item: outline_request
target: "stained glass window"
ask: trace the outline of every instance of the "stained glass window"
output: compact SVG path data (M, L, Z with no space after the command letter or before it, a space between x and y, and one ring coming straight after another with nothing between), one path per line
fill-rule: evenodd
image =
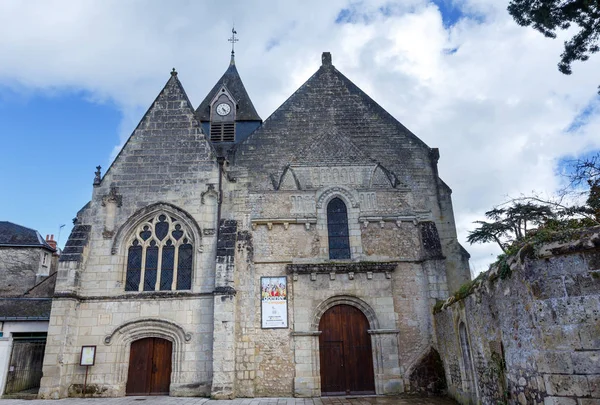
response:
M186 243L179 247L179 253L178 268L179 270L177 278L177 290L185 290L191 288L192 258L192 244Z
M329 249L329 259L350 259L351 257L349 241L349 237L347 213L347 209L345 203L339 198L334 198L329 203L327 207L327 218Z
M138 226L129 243L125 283L125 291L184 290L191 289L193 261L193 245L191 236L183 224L176 219L165 214L160 214L148 219Z

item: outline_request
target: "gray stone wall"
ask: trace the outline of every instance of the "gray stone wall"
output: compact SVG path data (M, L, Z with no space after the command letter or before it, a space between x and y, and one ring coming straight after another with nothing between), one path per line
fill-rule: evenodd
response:
M219 169L212 147L201 131L193 109L175 73L171 77L103 178L95 181L91 202L78 214L76 227L67 245L67 253L59 265L55 298L53 302L40 394L41 398L57 398L81 395L85 368L78 365L81 345L97 345L96 364L91 368L88 380L89 394L95 396L125 396L131 342L147 337L158 337L171 341L173 346L172 371L170 389L171 395L186 396L210 395L213 372L213 348L216 236ZM182 291L125 291L128 249L144 221L155 220L162 214L181 224L193 244L191 289Z
M288 101L252 135L235 147L226 160L217 159L214 148L205 138L175 71L103 178L97 173L91 201L81 210L59 267L40 396L48 399L80 394L84 369L77 364L81 345L97 345L98 357L91 381L95 396L117 396L125 394L130 343L143 337L161 337L173 342L173 368L171 395L206 395L224 399L239 396L320 396L319 317L334 304L356 306L368 318L377 394L427 391L427 385L440 381L432 348L434 341L431 305L447 296L449 287L468 279L468 267L456 238L449 191L437 174L437 150L430 149L328 63L293 97L295 108ZM156 221L162 213L183 225L193 244L193 279L190 291L125 291L128 249L150 220ZM288 329L261 328L260 276L286 276L288 281ZM344 201L347 209L350 259L337 261L329 259L327 204L335 197Z
M594 228L582 233L576 241L550 244L534 250L529 247L524 248L517 257L509 260L510 270L506 267L493 269L476 283L472 294L456 302L451 298L440 312L434 316L438 348L443 360L450 395L464 404L473 403L547 404L589 405L600 403L600 249L600 229ZM466 333L461 336L462 327Z
M49 275L52 261L52 253L42 248L30 248L18 247L14 248L8 247L0 247L0 296L20 296L44 277ZM42 258L45 252L47 255L46 267L42 266Z

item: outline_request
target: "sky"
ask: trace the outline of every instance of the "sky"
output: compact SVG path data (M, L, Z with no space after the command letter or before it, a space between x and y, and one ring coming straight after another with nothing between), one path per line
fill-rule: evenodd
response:
M561 75L556 68L567 32L552 40L529 28L519 27L506 12L507 2L500 0L418 0L386 1L311 0L293 1L242 0L238 1L146 0L33 1L1 0L0 9L0 218L53 235L64 245L77 212L91 198L95 166L107 168L169 77L173 66L194 105L198 105L228 66L231 48L228 41L233 23L237 32L236 64L256 109L264 120L320 67L322 51L331 51L334 65L429 146L440 148L439 175L453 189L453 202L459 240L471 254L471 266L475 274L486 269L500 251L493 245L468 245L466 237L486 211L512 197L531 194L550 196L564 183L563 172L571 160L600 150L600 99L596 94L600 79L600 54L583 63L576 63L570 76Z

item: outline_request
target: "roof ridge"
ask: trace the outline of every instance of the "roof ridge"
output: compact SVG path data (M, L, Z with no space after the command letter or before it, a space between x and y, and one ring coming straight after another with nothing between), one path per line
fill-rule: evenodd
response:
M331 62L331 55L324 55L330 53L326 52L323 55L323 63L315 73L314 73L298 88L276 109L263 121L262 125L258 128L243 141L236 145L236 148L251 140L255 134L260 132L262 128L266 128L272 120L277 118L276 115L279 111L287 106L291 102L293 102L295 97L305 89L311 81L316 80L316 77L330 71L341 79L347 89L358 96L376 109L378 113L383 115L390 120L403 131L404 131L421 145L430 149L428 145L414 134L397 119L353 82L336 68Z
M169 85L174 85L179 89L183 96L184 100L187 104L187 108L189 108L194 118L194 122L201 133L205 135L200 122L196 115L192 104L181 82L178 78L178 72L173 68L169 75L171 75L161 90L150 105L126 141L121 148L119 152L103 175L100 184L101 184L104 179L117 161L129 143L133 136L148 116L164 93ZM214 148L210 142L207 142L210 146L214 155L216 156Z

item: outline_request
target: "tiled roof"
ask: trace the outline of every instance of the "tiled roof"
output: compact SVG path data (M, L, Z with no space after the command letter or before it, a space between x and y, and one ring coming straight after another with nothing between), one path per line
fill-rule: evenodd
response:
M0 298L0 321L17 320L49 320L50 315L52 300L51 298Z
M60 262L71 261L81 261L83 251L88 242L89 236L91 229L91 225L78 225L76 224L73 228L69 237L62 252L59 260Z
M43 247L53 251L55 250L50 247L37 231L29 228L6 221L0 221L0 246L20 246Z

